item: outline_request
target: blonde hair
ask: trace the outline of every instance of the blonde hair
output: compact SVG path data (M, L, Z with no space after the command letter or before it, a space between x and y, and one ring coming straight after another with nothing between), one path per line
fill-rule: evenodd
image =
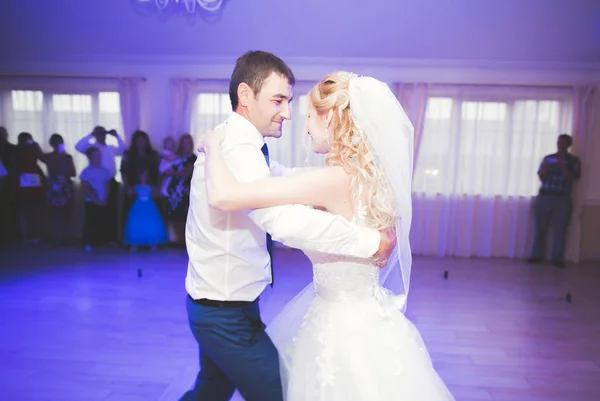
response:
M327 76L311 89L308 95L308 107L313 106L318 114L322 116L333 110L333 115L331 124L332 128L328 142L331 150L326 157L326 163L331 166L341 166L346 172L352 176L351 187L351 194L354 205L358 205L361 197L367 197L365 202L367 223L372 227L380 230L393 227L395 223L395 218L392 205L392 199L385 186L365 140L353 120L350 113L351 107L349 96L349 83L351 74L347 72L338 72Z

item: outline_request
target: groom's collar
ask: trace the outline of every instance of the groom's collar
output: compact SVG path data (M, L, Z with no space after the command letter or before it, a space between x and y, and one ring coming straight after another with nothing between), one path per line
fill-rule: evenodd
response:
M259 149L261 149L265 142L263 136L251 122L239 114L235 112L225 121L228 139L232 139L236 143L246 143L254 145Z

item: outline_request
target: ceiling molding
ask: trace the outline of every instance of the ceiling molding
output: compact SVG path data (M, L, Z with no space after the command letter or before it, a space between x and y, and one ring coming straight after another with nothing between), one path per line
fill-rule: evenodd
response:
M291 66L298 80L314 81L335 70L347 70L364 75L371 75L388 82L421 82L442 83L559 85L600 84L600 63L530 62L511 62L491 60L398 59L324 58L296 57L284 57L285 61ZM15 61L5 60L0 67L0 74L34 75L39 74L61 74L70 76L97 75L132 75L145 77L158 76L212 79L217 80L228 79L235 62L235 57L146 56L103 56L101 57L72 57L58 61Z

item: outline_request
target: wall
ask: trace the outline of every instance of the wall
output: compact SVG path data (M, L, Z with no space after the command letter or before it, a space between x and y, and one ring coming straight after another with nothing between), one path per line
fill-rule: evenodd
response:
M591 165L588 167L589 171L588 173L591 179L590 182L586 197L589 203L593 203L600 206L600 95L596 102L596 108L594 124L594 134L592 145L592 150L590 154L596 156L591 158ZM598 226L600 229L600 220ZM596 90L600 91L600 87ZM600 232L598 237L600 240ZM600 249L598 249L599 253Z
M545 85L600 84L600 2L595 0L464 0L442 1L438 0L353 2L346 0L285 0L230 0L220 20L212 25L202 21L191 23L177 16L162 20L155 15L144 15L131 5L137 0L114 0L92 1L53 0L49 1L0 1L0 75L47 75L115 77L128 76L144 77L142 108L142 128L149 132L155 144L170 133L170 116L173 102L169 80L174 76L226 81L230 75L236 56L250 49L271 50L290 63L300 81L314 81L334 70L345 69L391 82L416 82ZM600 204L600 179L592 179L586 195L588 206L584 211L584 237L582 253L598 259L600 216L593 205ZM595 123L594 154L600 155L600 116ZM588 167L591 177L600 177L600 157Z
M548 84L600 82L600 0L426 0L412 1L286 0L227 0L221 19L214 23L197 20L192 23L181 15L163 18L134 6L141 0L63 1L0 1L0 74L127 76L141 76L147 78L144 90L143 127L155 136L162 137L169 134L169 114L172 102L169 81L172 76L227 80L238 55L250 49L265 49L282 56L293 68L300 80L316 80L333 70L344 69L390 81L417 81L487 83ZM152 11L154 1L146 1Z
M600 101L597 101L594 125L594 134L591 154L595 156L592 159L587 171L582 172L589 175L590 180L586 197L586 204L583 209L581 219L582 225L580 255L582 260L600 260L600 156Z
M368 60L348 59L316 59L290 57L285 60L291 65L299 81L316 81L328 73L340 69L349 70L365 75L371 75L388 82L480 83L488 84L554 85L584 84L592 82L600 83L600 69L584 70L580 64L565 65L553 63L508 63L492 62L421 60L372 59ZM143 86L142 121L142 128L158 139L170 134L170 115L173 109L173 103L170 79L177 77L199 78L224 82L224 89L235 62L235 57L207 58L152 56L138 56L112 61L77 61L33 62L21 61L5 62L0 65L0 75L96 76L111 77L134 76L147 78Z
M344 69L367 75L372 75L389 82L483 83L488 84L556 85L600 83L600 69L585 69L579 64L566 65L546 62L540 63L459 62L429 60L386 60L328 59L290 58L286 59L292 67L299 81L314 81L335 70ZM155 143L160 143L163 137L170 135L170 115L173 109L173 102L170 79L176 77L201 78L223 82L224 89L234 63L235 57L210 58L164 57L139 57L117 62L95 61L31 63L24 61L0 64L0 74L36 75L97 76L138 76L146 78L143 88L142 111L142 128L149 132ZM586 199L590 202L600 202L600 180L591 180ZM593 154L600 154L600 117L597 117L594 124ZM595 177L600 177L600 158L594 158L588 172ZM600 100L596 114L600 116Z

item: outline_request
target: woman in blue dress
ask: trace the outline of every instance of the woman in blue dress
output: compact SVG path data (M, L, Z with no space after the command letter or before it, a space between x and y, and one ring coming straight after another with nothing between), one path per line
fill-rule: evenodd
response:
M149 174L147 169L139 172L139 184L135 186L136 199L129 211L125 228L124 243L131 246L132 250L136 250L138 246L148 246L153 250L159 245L166 243L168 239L167 231L160 212L158 208L152 199L153 188L149 183Z

